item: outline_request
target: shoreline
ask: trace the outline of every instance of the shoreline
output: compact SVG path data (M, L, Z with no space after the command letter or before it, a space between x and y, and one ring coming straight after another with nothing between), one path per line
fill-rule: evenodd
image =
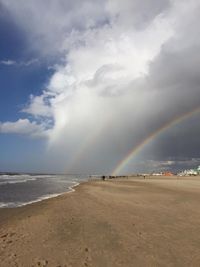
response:
M53 199L66 194L75 192L77 190L73 189L84 183L97 182L102 181L101 178L97 178L93 179L87 178L87 180L85 180L77 182L72 182L76 184L67 188L69 190L61 193L53 193L48 195L44 195L35 200L19 204L12 203L13 206L6 206L10 204L11 203L5 203L4 207L0 205L0 212L1 210L10 209L16 209L45 201L50 200L48 199ZM163 181L168 180L172 181L181 180L200 180L200 176L165 176L154 176L150 175L145 177L145 179L141 176L136 176L132 175L134 176L121 176L113 178L112 179L106 178L105 181L113 181L111 182L120 181L125 181L130 180L128 181L134 180L132 181L154 180Z
M28 202L20 203L14 202L16 203L10 202L4 204L0 204L0 210L3 209L13 209L22 207L36 203L50 199L55 198L59 196L63 195L67 193L71 193L75 191L75 189L73 189L82 183L83 182L72 182L75 183L75 184L67 188L68 191L67 191L60 193L54 193L46 195L44 195L34 200Z

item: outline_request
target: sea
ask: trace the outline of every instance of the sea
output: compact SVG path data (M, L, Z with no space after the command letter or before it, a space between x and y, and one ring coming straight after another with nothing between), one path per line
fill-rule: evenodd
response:
M0 174L0 208L14 208L22 206L50 198L55 197L64 193L73 191L75 186L77 186L80 182L88 180L88 177L85 175L56 175L22 174Z

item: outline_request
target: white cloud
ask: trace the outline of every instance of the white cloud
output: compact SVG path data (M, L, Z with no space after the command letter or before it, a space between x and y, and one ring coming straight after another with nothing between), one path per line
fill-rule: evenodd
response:
M23 61L16 63L20 66L29 66L35 64L36 64L40 61L37 59L31 59L27 61Z
M43 125L40 125L35 122L31 122L27 119L19 119L18 121L14 122L10 122L0 123L0 133L7 133L27 135L36 138L46 137L48 136L48 132Z
M48 99L48 95L45 94L45 91L44 94L39 96L35 96L31 95L30 97L30 101L27 106L27 107L22 110L22 112L28 113L36 117L39 116L51 117L52 115L52 110L50 106L49 107Z
M8 59L9 60L2 60L0 61L0 65L13 66L17 66L21 67L23 66L27 67L34 64L38 63L40 61L37 59L33 59L26 61L18 61L20 62L12 60Z
M18 64L17 63L16 61L10 60L2 60L1 59L0 64L9 66L14 65Z

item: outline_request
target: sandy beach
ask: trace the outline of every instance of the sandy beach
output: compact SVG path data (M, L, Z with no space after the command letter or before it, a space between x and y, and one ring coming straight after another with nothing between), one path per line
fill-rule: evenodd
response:
M62 195L58 197L46 200L19 208L11 209L0 209L0 267L30 267L37 266L60 267L88 266L97 267L136 266L200 266L200 177L180 178L149 177L145 179L127 178L104 181L92 181L83 183L77 187L75 192Z

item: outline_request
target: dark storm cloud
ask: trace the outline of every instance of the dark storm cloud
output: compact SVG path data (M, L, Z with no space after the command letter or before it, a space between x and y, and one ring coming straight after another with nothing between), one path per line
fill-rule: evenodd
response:
M181 34L181 38L171 39L163 48L160 54L157 58L151 65L150 71L148 77L148 84L151 89L158 92L157 101L162 102L164 114L159 114L157 120L159 126L165 121L164 117L168 118L182 115L200 106L200 71L199 67L200 57L198 52L200 47L200 43L198 39L198 28L195 32L193 26L190 31L183 28ZM200 120L200 114L196 114L185 122L183 122L166 134L155 143L154 157L158 159L180 158L200 158L200 143L199 139L200 129L199 118ZM186 39L192 39L188 42ZM197 38L193 36L197 34ZM190 41L194 39L194 43Z
M55 1L53 0L28 0L30 1L22 0L17 1L13 0L0 0L0 3L8 15L15 19L16 24L22 29L27 36L31 48L43 55L48 56L56 55L63 52L63 43L67 35L73 31L78 32L90 27L96 27L97 25L107 23L107 17L104 6L104 0L95 2L90 0L83 1L77 0L70 1L60 0Z
M169 0L150 0L144 1L136 0L132 1L128 0L120 1L122 0L109 0L107 6L108 6L108 10L113 14L118 17L119 21L120 24L125 26L127 27L134 26L134 28L138 30L142 30L146 27L147 27L150 22L157 16L161 14L170 8L171 5Z

